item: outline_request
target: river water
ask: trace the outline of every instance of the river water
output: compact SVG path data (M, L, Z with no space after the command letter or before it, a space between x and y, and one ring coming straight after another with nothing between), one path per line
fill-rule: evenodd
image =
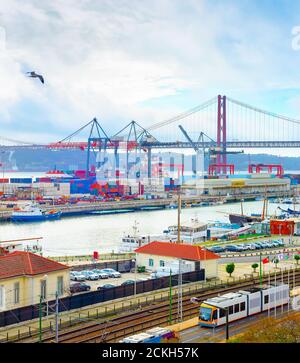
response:
M133 233L132 227L136 221L138 225L139 234L161 234L168 226L177 224L177 209L166 209L164 210L145 212L135 212L123 214L107 215L100 215L73 217L67 217L60 220L54 221L15 224L10 222L0 224L0 241L16 239L36 237L43 237L42 243L43 251L45 256L89 254L97 250L100 254L113 251L117 252L118 247L124 234ZM229 222L226 213L231 212L240 213L240 203L234 203L221 205L182 209L181 219L182 223L196 217L202 222L218 221ZM243 202L244 214L259 213L262 211L263 201L255 201L253 202ZM278 204L269 203L269 213L273 214Z

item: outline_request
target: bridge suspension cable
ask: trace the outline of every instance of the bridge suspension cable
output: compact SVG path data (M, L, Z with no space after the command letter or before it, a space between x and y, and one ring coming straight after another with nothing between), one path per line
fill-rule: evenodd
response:
M237 105L248 109L265 115L268 116L287 121L293 123L300 124L300 119L297 119L291 118L278 114L258 108L242 102L240 101L235 100L231 98L227 97L227 101L229 101Z
M210 106L216 102L218 97L214 97L206 102L180 114L176 116L161 122L159 122L150 126L145 128L149 131L154 130L159 128L173 123L196 113Z

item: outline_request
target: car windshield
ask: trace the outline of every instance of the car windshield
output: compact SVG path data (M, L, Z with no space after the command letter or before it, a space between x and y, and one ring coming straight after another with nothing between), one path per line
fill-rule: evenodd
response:
M205 307L201 307L200 310L199 316L201 320L205 321L209 321L211 319L211 315L212 309L210 308Z

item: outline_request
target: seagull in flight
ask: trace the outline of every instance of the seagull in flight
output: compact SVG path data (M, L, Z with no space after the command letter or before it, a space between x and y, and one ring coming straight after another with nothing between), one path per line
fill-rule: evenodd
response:
M25 72L30 75L27 77L38 78L39 78L42 83L44 84L44 80L43 76L35 73L35 71L30 71L32 72Z

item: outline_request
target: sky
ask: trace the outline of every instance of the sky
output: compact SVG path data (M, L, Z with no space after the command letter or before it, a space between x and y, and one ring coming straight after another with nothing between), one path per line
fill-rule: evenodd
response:
M135 120L145 127L169 118L202 103L218 94L222 94L258 107L295 118L300 119L300 37L300 3L293 0L145 0L26 0L0 0L0 137L31 142L58 141L96 117L109 135L113 135L129 122ZM26 72L33 70L43 75L46 81L43 86L38 80L26 77ZM277 151L283 155L296 152L283 150Z

